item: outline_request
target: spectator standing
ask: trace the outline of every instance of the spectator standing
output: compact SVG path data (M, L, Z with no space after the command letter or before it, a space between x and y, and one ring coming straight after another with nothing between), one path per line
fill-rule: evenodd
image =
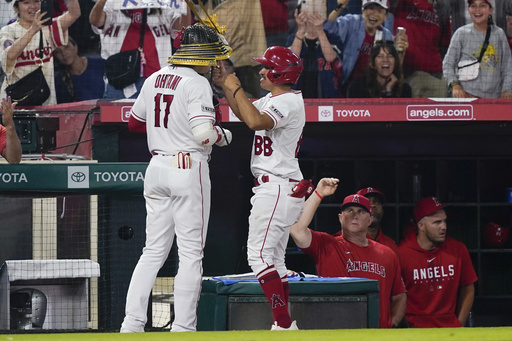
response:
M80 101L91 99L98 99L103 97L104 88L98 85L103 84L104 64L104 60L98 56L80 56L78 53L78 47L76 42L70 36L68 44L57 48L53 52L55 60L55 84L57 99L57 103L64 103Z
M341 52L343 65L342 78L342 85L341 94L345 97L347 87L351 81L360 77L364 72L369 61L371 49L376 41L380 41L387 40L392 41L394 38L392 32L382 26L386 18L389 8L389 4L388 0L363 0L362 7L362 14L349 14L342 16L338 16L348 3L348 0L338 0L338 7L328 15L328 19L324 25L325 31L333 36ZM396 45L401 47L404 51L407 46L407 35L402 35L397 38Z
M258 279L272 309L273 321L272 330L298 330L296 322L291 320L288 305L289 287L285 262L285 255L290 226L297 221L302 210L306 193L297 192L303 183L297 156L305 123L305 111L304 102L300 91L292 91L292 85L296 83L302 71L302 62L299 56L289 49L281 46L275 46L267 49L263 55L254 59L264 67L260 71L261 87L270 92L266 96L254 102L248 99L238 78L232 74L228 75L222 66L214 71L214 80L223 90L233 113L251 129L255 131L254 142L251 158L251 171L255 178L253 192L251 213L249 217L249 234L247 244L249 265Z
M443 70L446 79L452 90L452 96L458 98L470 97L489 98L512 98L512 57L506 36L503 30L492 23L492 17L494 0L468 0L470 14L473 22L458 29L455 33L443 62ZM476 77L463 77L458 72L459 63L468 61L473 63L478 72ZM484 46L489 29L488 45ZM462 71L469 70L470 66L460 69ZM477 63L482 51L483 53L481 61Z
M347 196L343 202L339 216L341 227L341 235L335 236L322 232L314 231L308 228L321 201L325 197L331 195L336 191L339 180L334 178L323 178L319 182L315 191L306 201L303 212L298 222L291 227L290 233L296 244L302 251L312 257L315 261L318 275L325 277L359 277L379 280L379 323L381 328L397 327L403 319L406 305L406 291L401 278L399 262L396 254L388 247L367 238L368 227L372 222L371 204L367 198L356 194Z
M398 53L394 45L385 42L375 44L370 53L370 61L363 76L351 82L346 93L348 98L410 98L412 95L412 90L410 86L404 82L403 72Z
M50 90L50 97L41 105L51 105L57 103L56 99L54 79L54 68L52 50L57 47L67 43L68 37L68 29L80 15L80 8L77 0L68 0L68 11L56 18L43 18L43 13L40 12L41 4L39 0L13 0L13 6L18 16L18 21L3 27L0 31L0 42L2 50L1 58L2 68L7 76L1 87L1 93L5 95L5 89L8 84L14 84L42 65L42 71ZM39 56L41 36L42 34L43 47L42 51L43 57L41 62ZM51 25L45 24L51 20Z
M260 68L259 64L253 60L251 56L258 56L263 54L268 46L265 37L265 31L260 0L225 0L213 9L213 13L217 15L219 24L220 23L228 26L225 33L226 38L233 50L231 58L234 64L237 76L247 93L257 98L264 96L266 92L260 88L260 77L258 73Z
M467 24L472 23L472 19L468 13L468 4L466 0L447 0L450 5L450 13L452 28L452 32L454 32L459 28ZM493 17L495 20L496 25L506 31L507 23L507 14L512 14L512 1L506 0L495 0L495 3Z
M409 40L409 47L404 57L403 66L405 74L405 81L412 87L412 97L418 98L435 97L448 97L448 88L446 82L443 78L442 62L444 54L450 42L449 7L445 0L399 0L394 10L394 27L405 27Z
M100 35L101 47L101 57L106 60L111 56L121 52L138 49L145 15L146 19L142 52L142 61L143 65L140 78L133 84L129 85L122 89L118 89L106 82L104 98L118 99L123 98L136 98L139 93L145 79L155 72L167 65L167 58L172 54L171 39L175 31L180 31L182 27L189 25L191 20L190 11L186 5L177 9L173 8L161 8L117 9L116 0L98 0L89 14L89 20L95 33Z
M286 42L289 34L289 26L288 21L289 15L287 2L289 0L260 0L261 8L263 19L263 24L264 24L267 47L274 46L286 46Z
M464 244L447 236L447 228L445 206L435 197L426 197L417 202L414 208L414 217L417 223L417 232L411 229L399 246L399 254L402 276L408 292L406 314L407 322L413 327L460 327L465 325L473 304L474 296L474 283L478 280L467 249Z
M323 21L318 13L308 14L304 12L300 12L301 6L299 5L295 12L295 17L297 25L297 33L288 38L288 45L290 49L300 56L303 62L304 69L295 87L301 89L304 98L336 98L340 97L339 90L339 85L342 69L342 64L338 48L330 42L323 28Z
M10 96L6 98L8 99L2 98L1 102L2 122L0 125L0 154L5 158L8 163L16 164L20 162L22 153L22 149L20 141L16 132L13 118L13 114L16 104L17 103L12 103Z

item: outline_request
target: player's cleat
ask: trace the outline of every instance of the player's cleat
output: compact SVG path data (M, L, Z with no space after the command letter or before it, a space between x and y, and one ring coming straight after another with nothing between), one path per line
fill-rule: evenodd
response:
M299 330L299 328L297 326L296 321L293 321L289 327L287 328L282 327L278 326L277 321L275 321L271 328L271 331L288 330Z

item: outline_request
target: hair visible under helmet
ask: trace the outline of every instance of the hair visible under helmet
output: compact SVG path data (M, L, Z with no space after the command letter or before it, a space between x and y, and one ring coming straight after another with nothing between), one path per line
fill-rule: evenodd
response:
M267 48L262 57L256 57L252 59L270 69L267 75L268 79L273 83L278 84L295 84L298 80L303 69L302 59L294 52L288 48L280 46L274 46Z
M188 26L182 30L179 49L170 57L167 62L176 65L205 66L215 66L218 60L228 59L232 52L231 47L226 43L225 39L212 28L202 24L196 23L196 24Z

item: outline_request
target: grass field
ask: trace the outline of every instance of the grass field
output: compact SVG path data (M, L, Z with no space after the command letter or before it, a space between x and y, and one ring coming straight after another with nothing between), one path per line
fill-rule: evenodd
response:
M272 332L268 331L229 331L182 333L158 332L135 334L103 333L72 333L50 334L0 334L0 341L61 341L65 340L82 341L162 341L166 340L201 341L279 341L290 339L294 341L362 341L368 340L389 341L512 341L512 327L498 327L494 328L456 328L434 329L361 329L339 330L309 330Z

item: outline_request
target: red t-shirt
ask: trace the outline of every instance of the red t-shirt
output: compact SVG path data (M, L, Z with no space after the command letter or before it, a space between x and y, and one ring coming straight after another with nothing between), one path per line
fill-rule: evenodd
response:
M470 285L478 280L470 258L468 250L464 244L449 237L442 245L431 251L424 250L417 244L416 234L410 234L399 246L399 256L403 279L407 289L407 298L406 319L414 327L426 328L431 327L459 327L462 326L455 313L459 287Z
M366 32L365 38L360 49L358 58L351 74L349 78L348 83L353 80L360 78L364 73L369 64L370 58L370 54L374 44L375 37L367 33Z
M3 155L4 150L6 146L6 129L4 126L0 125L0 154Z
M400 273L400 268L397 256L391 249L370 239L368 247L362 247L348 241L342 236L335 237L329 234L315 231L311 231L312 235L311 246L301 250L310 256L315 260L318 275L324 277L357 277L378 280L379 284L379 306L380 328L391 328L391 298L402 293L406 292Z
M398 255L398 247L396 243L393 239L386 235L382 233L382 229L379 225L379 231L376 239L374 240L377 242L384 245L389 247L390 248Z
M263 20L266 35L267 34L273 34L283 32L289 28L288 21L289 14L287 5L285 0L260 0Z
M143 49L145 61L144 69L143 73L144 77L148 77L155 72L160 70L161 68L156 49L156 42L149 26L146 24L145 32L144 36ZM137 49L139 48L142 25L142 17L143 9L127 10L127 12L132 17L132 22L128 30L127 37L134 37L131 39L125 39L121 48L121 52Z
M451 35L449 28L449 23L440 23L438 17L435 13L433 5L425 0L399 0L394 12L394 29L396 33L396 27L405 27L408 38L409 46L405 54L403 68L434 73L437 72L442 72L442 57L440 51L439 46L448 46L450 41Z

